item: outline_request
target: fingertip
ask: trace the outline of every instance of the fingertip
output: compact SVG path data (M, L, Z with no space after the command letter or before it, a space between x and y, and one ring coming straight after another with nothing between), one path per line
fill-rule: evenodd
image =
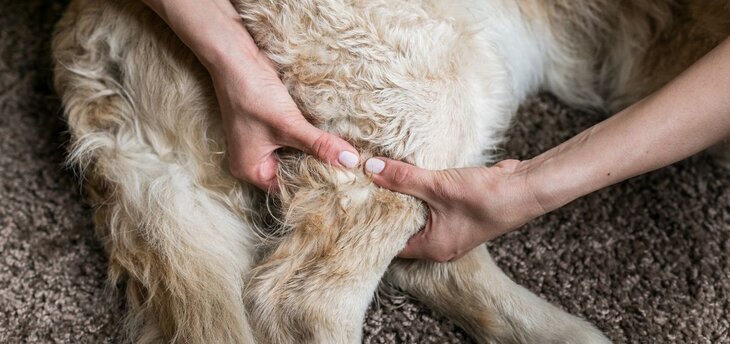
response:
M385 168L386 162L384 158L377 157L373 157L373 158L368 159L365 164L365 170L370 173L377 175L381 173Z
M357 154L347 150L342 150L339 154L337 161L339 162L339 164L347 168L352 168L356 167L359 163L359 157Z
M337 157L336 162L342 166L349 169L357 167L360 163L360 157L359 153L350 143L338 136L333 134L327 134L332 136L336 143L337 142L335 150L337 153Z
M342 152L346 151L351 153L355 155L358 159L360 158L358 150L347 141L340 137L336 135L332 134L329 135L332 135L340 142L339 147Z

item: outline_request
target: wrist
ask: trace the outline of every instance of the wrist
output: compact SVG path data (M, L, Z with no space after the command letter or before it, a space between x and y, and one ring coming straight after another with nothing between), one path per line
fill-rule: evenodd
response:
M163 18L178 36L193 52L201 63L210 70L230 68L233 63L243 64L259 59L260 52L253 39L248 32L243 22L234 8L228 0L220 0L204 3L193 0L170 1L162 0L144 0L149 6Z
M552 176L550 171L551 159L540 156L529 160L521 161L516 168L514 173L516 177L521 180L523 191L527 203L532 211L537 213L536 217L550 212L568 203L574 199L558 185L563 185L563 181L559 180L559 176Z
M244 66L261 63L261 53L253 40L242 25L240 28L233 28L214 35L214 37L225 37L220 39L207 40L199 43L191 44L191 48L200 61L212 75L218 72L227 73L233 69L239 69Z
M532 159L523 161L518 168L519 173L524 179L524 183L537 204L543 209L543 213L547 213L557 209L571 202L580 197L600 188L593 175L591 162L576 162L564 156L566 152L551 150Z
M493 210L484 212L490 214L488 221L498 219L499 225L485 225L484 228L488 230L490 239L496 236L493 232L496 227L499 231L498 236L511 231L548 212L542 203L544 201L537 197L535 190L528 177L528 161L505 160L488 169L490 170L498 169L500 175L496 189L489 192L490 196L487 200L487 208Z

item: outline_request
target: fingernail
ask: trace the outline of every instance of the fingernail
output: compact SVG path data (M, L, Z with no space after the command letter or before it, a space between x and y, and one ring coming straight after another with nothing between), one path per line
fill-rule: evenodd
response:
M381 173L383 170L385 166L385 162L382 160L376 158L372 158L367 160L365 166L366 170L372 173L377 174Z
M339 155L338 159L339 163L348 168L352 168L358 165L359 159L357 155L351 152L347 151L342 151Z

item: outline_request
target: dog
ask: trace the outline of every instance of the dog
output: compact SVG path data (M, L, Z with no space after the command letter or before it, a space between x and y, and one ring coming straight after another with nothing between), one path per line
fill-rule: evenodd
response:
M209 76L194 56L152 11L139 1L73 0L57 27L53 48L56 86L72 136L69 159L83 173L87 190L95 206L95 227L109 255L110 281L124 284L127 305L126 326L129 341L140 343L359 343L364 315L378 285L383 279L452 319L479 343L609 343L608 339L590 324L563 311L515 284L496 266L483 246L452 263L393 260L411 236L426 223L426 206L417 199L376 187L363 171L338 169L295 151L280 152L279 194L274 200L228 173L224 132ZM671 80L730 34L730 3L723 0L648 0L626 1L602 0L232 0L253 39L279 69L280 77L304 114L320 128L338 134L356 146L363 157L386 156L431 169L477 166L490 163L514 112L525 97L541 89L552 92L569 105L615 111L637 101ZM717 148L721 155L730 152L727 146Z

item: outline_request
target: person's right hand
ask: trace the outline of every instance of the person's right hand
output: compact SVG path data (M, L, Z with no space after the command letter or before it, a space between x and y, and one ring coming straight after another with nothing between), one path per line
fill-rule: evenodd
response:
M278 164L275 151L282 147L289 147L306 152L325 162L349 168L355 167L358 163L357 151L345 140L317 128L306 120L294 102L270 61L263 54L259 53L253 58L249 57L246 61L230 59L225 63L208 68L214 84L222 115L228 142L230 171L234 177L245 180L264 190L272 191L276 183L276 175Z
M429 208L429 218L425 228L412 237L403 251L398 256L402 258L421 259L443 262L457 259L484 242L513 230L545 212L531 191L522 174L516 172L520 161L514 160L505 160L491 167L481 167L454 169L435 171L425 170L403 162L382 158L370 158L365 165L366 172L372 173L373 181L378 185L394 191L414 196L426 202Z

